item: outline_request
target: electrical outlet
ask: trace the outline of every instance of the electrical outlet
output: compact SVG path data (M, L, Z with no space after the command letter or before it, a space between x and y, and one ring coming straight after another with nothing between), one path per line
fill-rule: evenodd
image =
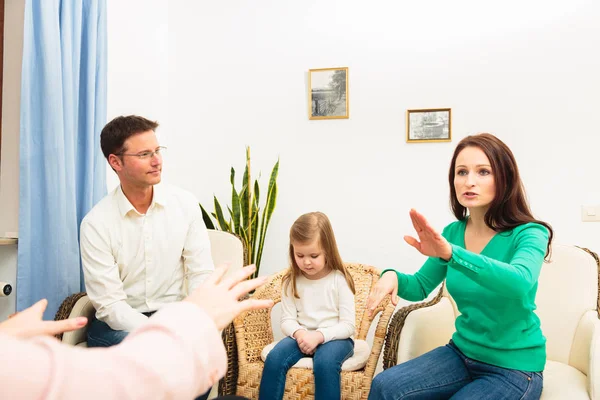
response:
M582 206L581 209L581 217L583 222L600 222L600 206Z

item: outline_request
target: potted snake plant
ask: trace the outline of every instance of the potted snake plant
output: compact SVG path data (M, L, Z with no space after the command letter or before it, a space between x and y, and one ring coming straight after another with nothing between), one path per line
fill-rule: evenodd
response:
M265 238L270 220L276 205L277 191L277 178L279 166L279 159L275 164L272 170L268 184L265 202L261 209L260 189L257 178L252 184L251 175L250 147L246 147L246 163L243 175L241 190L237 190L235 184L235 169L231 166L230 175L230 183L232 188L231 199L231 205L226 205L230 216L226 218L220 203L214 195L214 212L210 213L200 204L204 222L207 228L225 231L235 234L241 238L245 246L245 259L248 264L253 264L257 267L251 278L258 277L264 246Z

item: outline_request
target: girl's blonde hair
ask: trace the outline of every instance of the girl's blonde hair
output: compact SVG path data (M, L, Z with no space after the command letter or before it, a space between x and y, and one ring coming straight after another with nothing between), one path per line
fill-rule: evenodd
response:
M352 277L345 267L340 256L331 224L327 216L321 212L310 212L302 215L295 221L290 230L290 242L289 247L290 267L282 279L283 289L284 294L291 283L293 296L299 299L296 283L296 277L302 272L296 262L294 254L294 243L301 244L306 244L318 239L321 250L324 252L325 260L325 266L334 271L338 271L342 272L352 292L355 293L355 287Z

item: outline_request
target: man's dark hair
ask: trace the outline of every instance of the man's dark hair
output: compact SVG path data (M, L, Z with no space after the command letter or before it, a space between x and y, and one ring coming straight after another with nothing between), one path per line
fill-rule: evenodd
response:
M108 161L110 154L118 155L124 151L124 142L129 138L134 135L151 130L154 132L159 125L158 123L139 116L131 115L127 116L120 116L107 123L102 130L100 138L102 152Z

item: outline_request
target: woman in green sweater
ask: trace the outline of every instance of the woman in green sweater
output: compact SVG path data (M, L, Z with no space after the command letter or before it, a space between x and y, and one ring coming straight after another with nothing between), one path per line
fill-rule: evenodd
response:
M372 311L387 294L392 295L392 302L397 303L396 295L411 301L424 300L445 278L448 291L456 303L460 313L455 322L456 330L450 343L376 375L372 384L369 399L539 399L542 391L544 366L546 361L545 342L538 317L534 314L538 279L543 262L549 255L553 231L549 224L534 219L527 202L515 159L510 149L495 136L486 133L466 137L458 145L452 158L449 174L451 208L457 220L446 227L440 235L415 209L409 212L419 239L405 235L405 241L429 258L417 273L409 275L391 270L385 270L369 297L367 307Z

